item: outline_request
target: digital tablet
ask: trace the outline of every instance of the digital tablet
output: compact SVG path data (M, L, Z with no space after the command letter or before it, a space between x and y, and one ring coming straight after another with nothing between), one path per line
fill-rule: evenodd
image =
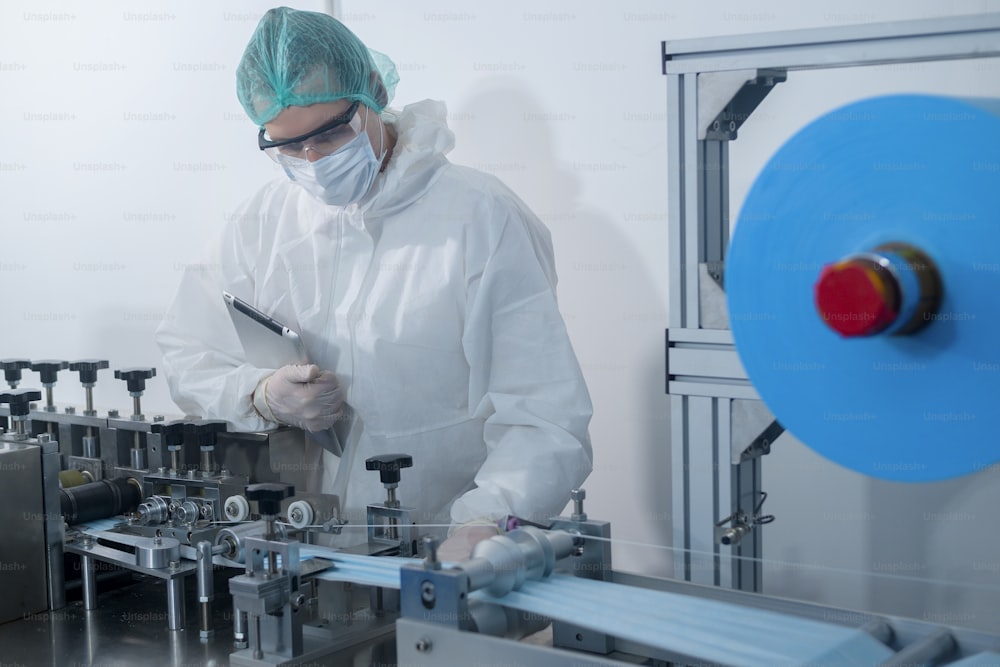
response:
M223 297L246 355L247 361L260 368L278 368L290 364L309 363L307 354L299 336L296 332L243 300L223 290ZM333 428L311 433L313 440L322 447L341 457L343 451L342 443L346 437L346 429L350 429L351 419L340 420ZM349 407L344 405L345 414L352 414Z
M248 362L260 368L278 368L290 364L308 363L308 356L298 334L288 327L241 299L223 290L222 294Z

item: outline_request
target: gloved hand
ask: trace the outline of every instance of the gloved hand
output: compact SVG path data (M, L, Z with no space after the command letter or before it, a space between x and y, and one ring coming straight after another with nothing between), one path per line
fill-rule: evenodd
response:
M496 525L492 525L484 522L465 524L456 528L446 540L439 545L437 555L439 561L461 561L469 558L475 545L479 542L499 534L499 530Z
M344 394L336 375L329 371L321 371L315 364L305 365L286 365L261 381L254 393L254 405L265 419L294 426L310 432L322 431L331 427L336 421L344 402Z

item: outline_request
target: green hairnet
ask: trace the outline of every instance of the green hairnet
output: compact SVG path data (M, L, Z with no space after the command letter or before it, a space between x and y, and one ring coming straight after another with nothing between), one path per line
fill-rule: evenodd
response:
M399 79L394 65L388 57L370 50L343 24L326 14L280 7L267 11L259 23L237 67L237 95L245 111L256 124L262 125L272 120L285 108L292 106L304 106L343 99L359 101L379 112L385 108L392 96Z

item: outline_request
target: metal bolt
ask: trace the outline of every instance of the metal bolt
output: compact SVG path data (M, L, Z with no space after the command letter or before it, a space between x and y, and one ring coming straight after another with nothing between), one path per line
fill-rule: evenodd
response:
M441 562L439 561L437 556L438 540L432 537L424 537L422 540L424 546L427 554L424 563L424 568L430 570L441 570Z
M168 565L169 569L174 570L179 569L180 565L180 561L169 561Z
M297 507L290 512L289 518L294 522L300 522L303 518L303 513L301 508Z
M75 414L76 411L74 406L69 406L65 408L65 413L68 414Z
M575 521L583 521L587 520L587 516L584 511L583 502L587 494L583 488L571 490L570 496L574 504L574 510L571 518Z
M434 583L428 581L424 581L421 586L421 598L424 604L429 607L433 606L436 596Z
M165 421L165 416L163 415L154 415L153 420L155 422L160 422Z
M120 414L118 410L117 409L113 409L108 411L108 417L111 418L116 418L120 416Z
M420 638L416 643L415 647L417 651L422 652L427 652L431 651L432 647L432 643L430 639L426 638Z
M51 438L49 434L42 433L37 435L36 438L39 443L46 443L50 442Z

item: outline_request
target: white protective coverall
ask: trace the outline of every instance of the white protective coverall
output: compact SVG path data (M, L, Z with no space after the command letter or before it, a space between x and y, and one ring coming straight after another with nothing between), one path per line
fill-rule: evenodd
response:
M321 491L339 494L344 515L353 524L365 524L365 505L386 500L378 473L365 470L365 459L378 453L412 454L414 467L403 471L398 497L417 510L417 521L455 525L512 514L540 521L563 510L571 489L583 483L593 464L587 427L593 408L557 305L553 257L549 231L513 193L492 176L449 163L444 154L454 146L443 102L425 101L382 115L398 134L393 156L362 202L345 208L326 205L286 179L265 186L227 225L217 249L202 263L187 268L172 307L156 333L173 399L185 413L228 420L236 431L275 429L254 410L251 395L260 380L273 371L248 365L220 294L225 288L299 332L312 362L338 375L355 416L342 458L323 450Z

